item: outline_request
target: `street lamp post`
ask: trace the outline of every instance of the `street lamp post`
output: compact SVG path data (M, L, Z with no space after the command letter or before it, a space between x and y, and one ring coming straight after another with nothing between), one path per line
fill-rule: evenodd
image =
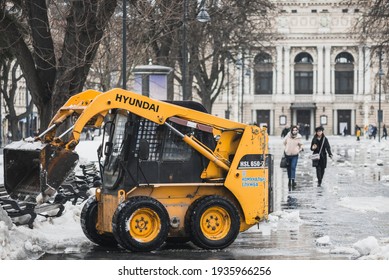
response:
M188 0L184 0L183 5L184 5L183 10L183 30L182 39L183 43L182 48L182 55L183 59L182 64L182 86L183 100L189 100L190 98L189 93L187 88L188 78L188 60L187 39L187 31L188 11Z
M241 96L241 102L240 107L241 117L240 122L243 123L243 117L244 99L244 95L245 87L244 89L245 69L245 59L244 50L242 50L242 71L241 76L242 82L241 91L242 89Z
M3 141L2 137L3 133L2 118L2 96L0 93L0 148L1 148L3 144L2 141Z
M227 59L227 108L226 113L225 115L226 119L230 119L230 110L229 97L230 83L229 66L230 59L228 57Z
M188 14L188 0L183 0L183 27L182 40L183 44L182 45L182 86L183 100L191 100L191 95L188 89L188 83L189 85L188 78L188 55L187 36ZM202 0L200 4L200 11L196 18L200 22L206 22L210 21L210 17L206 10L204 6L205 0Z
M29 105L29 94L28 89L26 84L25 101L26 117L26 121L25 136L26 138L30 136L30 122Z
M126 87L126 13L127 15L126 8L126 2L127 1L123 0L123 6L122 10L123 14L122 19L122 87L125 91Z
M381 104L381 94L382 78L383 74L382 65L382 47L380 47L379 52L379 99L378 118L378 140L380 143L381 135L381 125L383 114L382 115Z

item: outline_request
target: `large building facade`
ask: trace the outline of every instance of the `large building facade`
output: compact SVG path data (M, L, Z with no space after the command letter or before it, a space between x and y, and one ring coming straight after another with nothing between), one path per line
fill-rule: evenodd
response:
M278 7L279 13L274 20L274 31L279 38L268 45L254 50L247 50L241 58L245 63L239 66L229 64L228 84L221 96L213 106L213 114L248 123L267 124L270 135L280 135L284 128L296 124L307 127L311 135L316 126L323 125L327 134L354 134L356 125L363 127L370 124L380 126L389 120L386 112L389 107L386 92L386 77L384 71L379 71L379 58L385 59L371 43L363 42L353 27L362 14L358 8L341 4L342 1L323 1L274 1ZM382 113L382 122L378 125L379 107Z

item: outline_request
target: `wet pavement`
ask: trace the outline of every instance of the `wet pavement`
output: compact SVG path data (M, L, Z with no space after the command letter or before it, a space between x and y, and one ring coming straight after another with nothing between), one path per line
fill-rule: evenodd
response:
M361 201L365 200L370 202L376 197L389 197L389 180L384 179L389 175L389 149L372 140L364 139L358 143L354 137L328 136L334 156L333 162L329 159L322 186L318 188L315 176L315 169L311 166L309 146L311 141L304 141L305 150L300 156L297 169L297 187L289 192L287 184L288 179L286 171L279 168L279 164L283 147L280 137L270 137L270 149L274 157L274 212L270 221L254 227L238 236L237 240L229 247L223 250L209 251L200 250L190 243L186 244L167 244L159 250L151 253L133 253L118 249L109 249L96 246L84 252L61 254L46 254L40 259L142 259L146 260L157 259L197 259L201 260L210 259L239 259L244 260L251 259L319 259L323 260L340 259L354 259L358 257L352 247L355 242L373 235L377 239L384 239L389 237L389 216L387 212L373 211L360 211Z

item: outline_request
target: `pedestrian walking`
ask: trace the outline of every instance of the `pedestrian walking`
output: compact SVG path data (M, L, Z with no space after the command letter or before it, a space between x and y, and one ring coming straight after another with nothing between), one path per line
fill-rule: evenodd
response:
M296 125L292 125L290 130L284 138L283 141L284 147L285 145L284 151L289 163L287 168L288 178L288 184L289 190L296 187L296 170L299 154L303 150L302 137L299 133L298 127Z
M318 182L318 186L321 186L323 177L325 172L325 168L327 167L327 152L330 158L332 158L332 154L331 149L329 142L327 138L324 134L324 128L320 126L320 127L315 128L315 134L312 140L311 145L311 150L312 150L314 154L320 153L320 158L317 165L316 166L316 174Z
M281 134L281 138L284 138L290 130L288 127L286 127L282 130Z
M304 127L304 133L306 140L309 140L310 130L310 126L309 124L305 124Z
M364 128L364 137L365 139L369 139L369 129L368 125L365 125Z
M357 141L360 141L361 132L361 128L357 125L356 126L356 133Z
M86 131L86 140L91 140L91 133L89 129Z
M371 136L372 137L375 139L376 139L377 129L378 128L374 125L372 125Z
M385 124L383 124L383 134L381 138L385 138L386 141L387 139L387 129Z

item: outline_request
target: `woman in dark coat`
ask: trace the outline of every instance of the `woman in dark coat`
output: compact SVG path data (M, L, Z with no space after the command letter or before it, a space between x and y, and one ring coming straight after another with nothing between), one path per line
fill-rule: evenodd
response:
M332 154L330 145L328 140L325 136L323 132L324 128L320 126L315 129L315 134L312 140L311 145L311 150L312 150L314 154L318 154L320 152L320 158L318 163L316 166L316 174L318 181L318 186L321 186L322 181L325 171L325 169L327 165L327 153L332 158ZM321 150L322 145L324 146Z

